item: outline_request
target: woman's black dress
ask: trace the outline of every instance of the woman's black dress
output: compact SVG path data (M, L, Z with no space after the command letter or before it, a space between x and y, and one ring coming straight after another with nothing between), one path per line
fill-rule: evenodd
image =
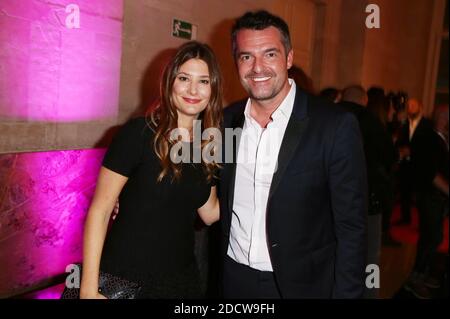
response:
M122 128L108 149L103 162L104 167L129 178L119 197L120 211L106 238L101 260L101 270L142 284L141 298L195 298L200 297L199 275L194 253L194 223L197 209L208 201L212 184L207 182L205 174L200 164L182 164L182 178L177 182L165 177L161 183L156 181L161 169L158 158L153 150L153 131L147 126L145 118L141 117L130 121Z

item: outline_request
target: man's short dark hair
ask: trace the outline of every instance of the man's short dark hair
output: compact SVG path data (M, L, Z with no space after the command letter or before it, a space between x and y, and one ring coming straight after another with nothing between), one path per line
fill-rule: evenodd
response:
M267 28L272 26L276 28L280 31L282 42L286 52L286 55L291 51L292 47L290 37L289 28L287 24L283 19L268 12L264 10L252 12L247 12L242 16L236 20L234 25L232 29L232 45L233 55L235 59L237 56L237 35L238 31L245 29L256 30L263 30Z
M364 88L360 85L351 85L342 90L342 94L341 101L351 102L366 106L367 100L367 94Z

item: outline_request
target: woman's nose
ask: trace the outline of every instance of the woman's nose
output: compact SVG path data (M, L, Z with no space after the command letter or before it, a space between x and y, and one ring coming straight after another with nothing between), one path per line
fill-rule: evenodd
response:
M189 88L189 93L193 95L195 95L197 92L197 84L195 82L191 82Z

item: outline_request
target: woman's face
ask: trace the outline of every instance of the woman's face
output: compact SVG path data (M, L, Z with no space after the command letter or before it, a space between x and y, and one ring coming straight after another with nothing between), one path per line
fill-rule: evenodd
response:
M203 60L193 58L185 62L179 69L173 85L172 94L172 99L178 113L178 116L184 116L196 118L208 105L211 95L211 84L208 66Z

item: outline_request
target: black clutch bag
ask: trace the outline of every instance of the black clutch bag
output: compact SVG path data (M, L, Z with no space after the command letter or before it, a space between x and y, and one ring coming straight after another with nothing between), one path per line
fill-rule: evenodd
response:
M136 283L127 280L111 274L100 271L99 278L99 292L107 298L110 299L136 299L141 289L140 285ZM69 288L66 286L61 296L61 299L80 299L80 288ZM76 264L79 268L81 274L81 264Z

